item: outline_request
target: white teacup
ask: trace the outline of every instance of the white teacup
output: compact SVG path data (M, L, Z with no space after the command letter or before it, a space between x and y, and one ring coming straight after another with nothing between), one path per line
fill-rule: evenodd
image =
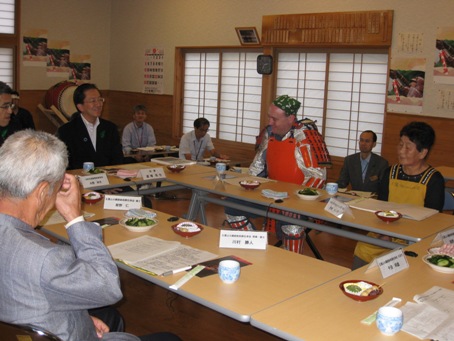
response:
M224 179L225 175L224 175L226 171L227 165L228 164L220 162L216 164L216 170L218 175L218 179L220 180Z
M338 184L334 182L329 182L328 184L327 182L325 189L329 195L335 195L338 191Z
M84 162L83 165L83 171L87 173L91 170L95 168L94 163L92 162Z
M385 335L391 336L400 331L402 327L403 323L403 314L401 310L397 308L385 306L378 309L376 323L379 330Z
M224 283L228 283L228 284L236 282L239 278L240 274L240 265L238 261L230 260L224 260L219 263L218 269L218 273L220 278Z

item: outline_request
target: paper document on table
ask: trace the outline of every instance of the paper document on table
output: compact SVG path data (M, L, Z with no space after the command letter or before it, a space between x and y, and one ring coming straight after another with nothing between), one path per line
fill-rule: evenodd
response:
M153 162L166 165L186 165L186 166L195 164L198 162L191 160L180 159L178 158L168 156L170 157L167 157L153 158L152 161Z
M363 198L347 203L350 207L371 212L382 211L396 211L402 214L404 218L420 221L440 212L434 209L413 205L384 201L368 198Z
M418 303L409 302L401 309L404 314L404 322L402 330L421 339L431 339L441 341L454 341L454 291L441 287L435 286L425 292L414 296L414 300Z
M217 255L212 253L187 246L175 241L167 241L149 236L142 236L131 240L108 246L108 248L113 258L131 266L159 275L165 272L191 265L197 264L217 257Z
M349 190L351 191L341 192L343 193L355 196L358 196L364 198L372 198L375 194L372 192L359 191L355 190Z
M47 225L62 224L66 224L66 221L60 213L56 210L53 210L49 212L48 213L40 223L41 226ZM89 218L95 215L94 213L91 213L83 211L82 213L83 213L84 218Z

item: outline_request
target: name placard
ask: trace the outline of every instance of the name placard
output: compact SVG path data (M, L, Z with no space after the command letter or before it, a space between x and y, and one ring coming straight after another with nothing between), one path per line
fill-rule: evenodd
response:
M224 248L254 249L260 249L265 250L268 244L268 235L266 231L244 231L224 230L220 230L220 236L219 247Z
M97 174L84 176L79 176L79 181L85 189L102 186L108 185L109 183L106 173L101 173Z
M350 210L349 206L342 202L334 198L331 198L328 202L324 209L326 211L332 214L338 218L342 218L345 212L349 211Z
M408 268L409 266L408 262L404 254L402 249L397 249L376 258L375 261L379 268L383 277L386 278Z
M166 176L162 167L157 167L155 168L151 168L141 169L139 174L140 174L141 177L146 180L158 180L165 179Z
M123 210L136 209L140 209L142 206L142 196L131 196L109 195L105 195L104 200L104 209Z
M446 231L440 232L441 239L443 240L444 244L454 244L454 229L451 229Z

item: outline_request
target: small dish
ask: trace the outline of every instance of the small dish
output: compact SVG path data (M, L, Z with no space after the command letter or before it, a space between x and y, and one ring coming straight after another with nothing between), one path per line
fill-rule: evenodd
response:
M185 169L187 167L183 165L168 165L167 168L169 170L173 173L179 173Z
M321 195L321 193L314 189L310 189L310 191L307 190L309 189L303 189L305 190L300 190L296 191L296 195L300 198L304 200L317 200ZM308 194L310 193L315 193L313 194Z
M95 204L101 200L102 200L103 196L102 194L95 192L90 192L83 194L82 198L84 202L91 205L91 204Z
M378 218L387 223L393 222L399 220L402 216L401 214L395 211L376 211L375 214Z
M198 234L203 231L203 227L201 225L191 222L183 222L178 224L172 225L172 230L177 234L186 238L189 238L194 236Z
M434 270L441 273L450 274L454 274L454 258L450 257L451 261L450 262L450 266L442 266L431 263L429 259L433 257L440 257L440 256L444 257L448 257L450 256L435 254L430 254L426 255L422 258L424 262L428 265Z
M258 181L254 180L244 180L239 182L240 186L246 189L247 190L252 190L259 187L262 184Z
M362 302L369 301L375 299L380 296L383 292L383 288L375 283L362 280L347 280L349 281L340 282L339 287L344 294L348 297L356 301ZM349 284L353 284L353 285L357 284L361 285L362 284L369 289L372 289L372 291L368 293L369 294L364 296L360 295L351 293L346 290L345 286ZM363 292L365 292L364 289Z
M158 222L156 219L138 218L125 218L119 221L120 225L121 225L127 229L132 232L144 232L148 231L152 228L158 224ZM146 219L150 221L150 225L138 226L128 225L127 222L132 220L134 219L142 219L140 220Z

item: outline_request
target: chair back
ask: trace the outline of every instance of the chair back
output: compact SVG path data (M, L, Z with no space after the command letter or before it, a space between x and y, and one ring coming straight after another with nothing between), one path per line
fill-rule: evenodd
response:
M20 325L12 324L0 321L0 339L3 341L15 341L19 340L42 341L62 341L60 338L49 332L43 330L37 327L28 325Z
M444 204L443 211L449 211L454 210L454 197L452 189L445 189L445 199ZM454 212L453 213L454 215Z

